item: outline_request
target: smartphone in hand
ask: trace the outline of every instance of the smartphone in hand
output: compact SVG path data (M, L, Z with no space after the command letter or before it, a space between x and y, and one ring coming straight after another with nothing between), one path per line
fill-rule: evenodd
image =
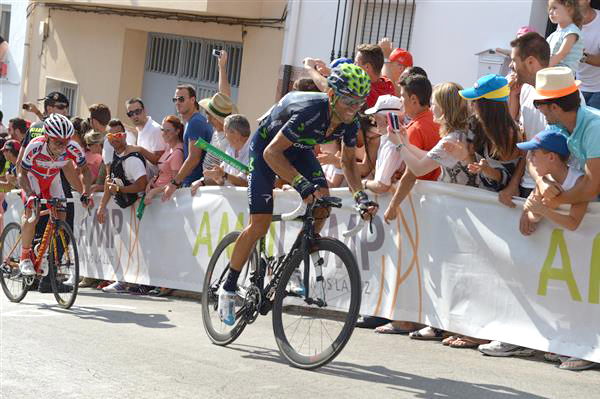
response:
M221 50L215 49L212 50L212 55L218 58L222 57L221 56Z
M400 130L400 124L398 116L396 113L388 112L387 114L387 118L388 124L392 129L392 130L396 131Z

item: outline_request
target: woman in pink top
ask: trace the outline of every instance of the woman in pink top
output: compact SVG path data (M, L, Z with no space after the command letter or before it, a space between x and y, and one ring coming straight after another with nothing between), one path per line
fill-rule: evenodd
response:
M184 126L176 115L169 115L163 119L162 126L162 136L168 148L159 159L158 164L159 172L157 176L149 182L146 191L144 202L147 205L151 204L153 197L158 193L163 191L164 187L175 177L182 165L184 160L183 155L183 136ZM136 149L145 157L149 151L141 147Z

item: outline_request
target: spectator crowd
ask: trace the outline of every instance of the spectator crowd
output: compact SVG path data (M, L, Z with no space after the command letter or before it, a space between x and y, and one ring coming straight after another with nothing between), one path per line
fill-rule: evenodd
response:
M570 230L576 230L585 216L587 204L600 196L600 12L590 7L590 0L549 0L548 16L558 29L546 39L528 27L521 28L510 44L510 75L485 75L468 88L449 81L432 86L424 66L413 65L413 57L406 49L395 48L388 38L376 44L359 44L354 59L342 58L328 62L306 57L302 76L294 84L294 91L325 91L330 70L343 63L355 63L371 78L371 91L360 114L356 161L366 190L393 195L388 208L382 210L386 223L396 219L399 206L419 179L470 186L497 193L500 204L515 208L514 196L526 199L517 229L524 235L534 234L542 218ZM210 98L199 99L192 85L174 86L172 99L177 113L154 120L147 112L142 98L132 97L123 104L129 121L111 118L115 111L103 104L90 105L87 115L71 118L77 143L85 150L85 157L94 179L93 191L103 193L96 216L99 223L105 223L107 205L112 201L124 209L141 201L148 207L159 198L166 202L179 187L190 187L193 196L204 185L247 186L246 174L194 145L199 137L246 165L249 161L250 124L233 103L227 77L227 52L222 50L219 59L219 91ZM5 129L0 112L1 192L18 188L16 175L24 150L32 139L43 134L43 119L53 113L68 115L69 101L63 93L53 91L44 97L41 111L35 103L25 103L23 108L40 119L33 124L19 117L8 120ZM475 348L489 356L531 356L534 350L502 342L476 339L405 321L362 317L357 325L385 334L409 334L412 339L440 341L453 348ZM330 188L347 186L341 167L341 143L334 141L314 148ZM169 295L170 288L133 285L118 281L100 281L85 276L78 286L99 288L106 292L129 292L138 294ZM546 360L559 362L562 369L579 370L593 367L597 364L563 354L547 354ZM67 197L73 190L82 191L78 168L65 168L60 175ZM568 214L556 210L561 203L570 206ZM400 125L393 129L390 114L399 119ZM43 279L38 289L50 290ZM73 224L72 206L66 220Z

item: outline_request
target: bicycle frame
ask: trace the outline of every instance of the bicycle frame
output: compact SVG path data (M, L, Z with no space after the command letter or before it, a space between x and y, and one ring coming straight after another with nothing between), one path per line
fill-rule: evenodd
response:
M297 250L301 250L304 255L304 277L303 281L305 289L304 296L304 301L309 304L316 303L309 296L309 249L315 240L314 225L315 217L311 214L315 206L311 203L307 208L305 215L298 218L302 220L303 226L289 251L277 260L273 257L268 257L266 249L266 237L261 238L258 245L259 251L259 266L253 281L261 291L261 294L270 301L276 290L282 272L289 263ZM272 265L275 261L275 266L272 272L272 277L267 286L263 288L264 282L268 267ZM274 215L272 221L277 222L282 222L281 215ZM260 266L264 261L265 267ZM268 312L269 308L263 314Z
M43 258L48 248L49 241L56 231L56 221L60 219L58 215L59 211L54 204L55 200L41 200L46 203L47 209L41 212L36 216L37 211L34 210L31 220L36 218L39 216L50 215L48 222L45 228L37 251L32 251L32 258L36 273L39 273ZM12 265L5 260L9 259L16 249L21 239L20 235L14 246L2 262L7 264L12 268L17 268L19 267L18 263ZM59 231L59 234L63 248L67 247L66 240L62 231ZM56 240L54 240L52 249L55 257L58 257L58 250ZM67 256L71 256L68 253L67 251Z

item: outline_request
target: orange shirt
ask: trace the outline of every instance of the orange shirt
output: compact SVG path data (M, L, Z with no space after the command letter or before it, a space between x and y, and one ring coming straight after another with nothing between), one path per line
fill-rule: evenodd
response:
M433 115L432 110L428 109L417 116L406 126L408 137L410 143L425 151L430 151L437 144L440 139L439 132L439 125L433 119ZM436 168L435 170L425 175L417 178L419 179L437 181L441 172L440 168Z

